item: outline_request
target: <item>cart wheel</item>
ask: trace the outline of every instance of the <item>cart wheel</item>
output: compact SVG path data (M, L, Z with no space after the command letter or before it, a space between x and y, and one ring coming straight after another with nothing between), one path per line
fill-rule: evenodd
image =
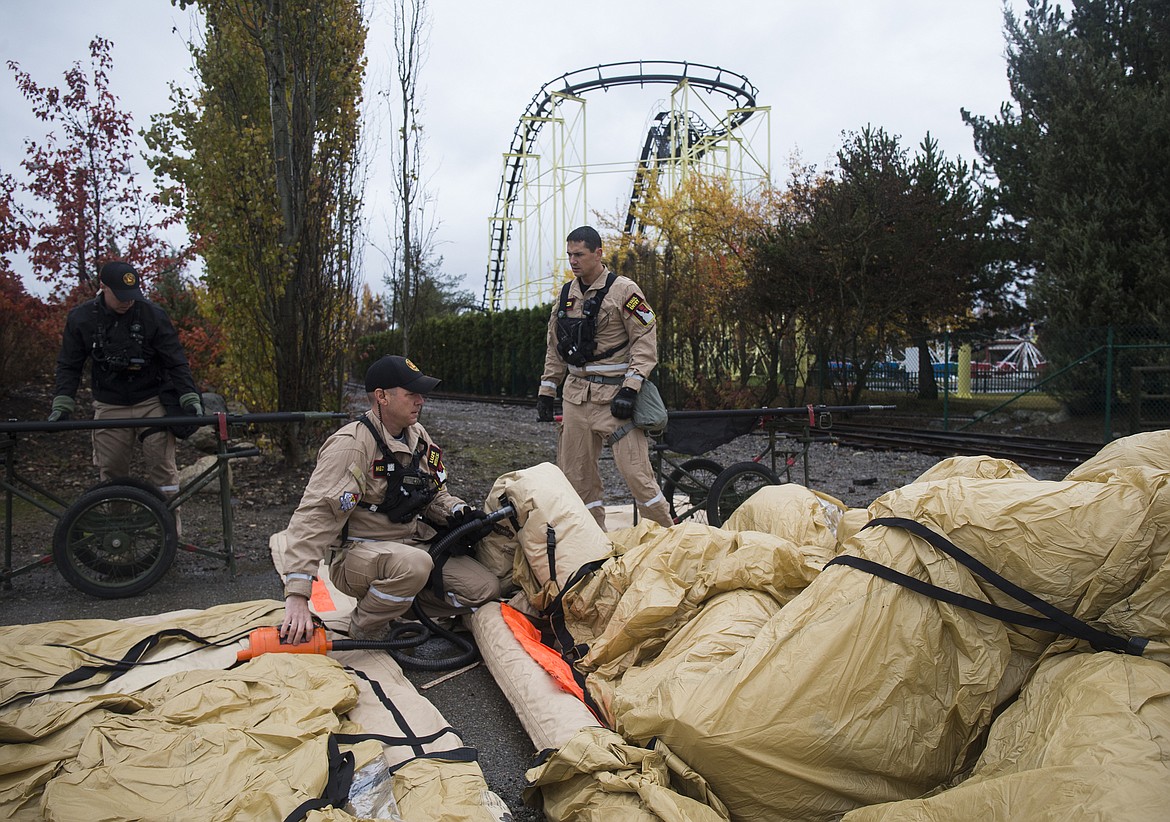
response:
M662 491L668 503L671 517L677 522L704 510L713 482L724 469L712 459L698 458L686 461L673 471L663 483ZM675 495L688 497L686 507L681 513L676 510Z
M713 482L707 502L708 525L721 526L739 506L744 501L762 487L768 485L779 484L779 479L773 471L762 464L751 461L744 461L732 465L722 472Z
M157 492L139 485L106 484L91 489L78 498L63 514L54 531L53 558L63 577L78 590L99 598L117 598L138 595L157 583L171 566L176 554L178 539L173 517Z

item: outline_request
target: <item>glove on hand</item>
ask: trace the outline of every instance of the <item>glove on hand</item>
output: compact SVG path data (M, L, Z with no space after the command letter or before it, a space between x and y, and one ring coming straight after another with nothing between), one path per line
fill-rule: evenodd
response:
M537 418L539 422L550 422L554 421L554 398L547 396L538 396L537 401Z
M480 509L464 506L451 514L447 519L447 527L434 539L433 544L445 539L451 532L468 523L487 520L488 514ZM485 535L481 529L471 528L458 539L452 543L446 545L447 550L454 556L473 554L475 544Z
M483 510L465 505L452 513L447 519L447 526L448 530L452 530L471 521L480 520L485 520L488 515Z
M634 389L629 387L621 387L611 402L610 408L612 416L618 419L627 420L632 418L634 412L634 408L638 392Z
M51 406L51 412L47 419L49 421L61 421L68 420L75 409L75 402L73 398L65 395L58 395L53 398Z
M192 392L181 395L179 399L180 405L189 415L196 416L203 416L203 409L200 395Z

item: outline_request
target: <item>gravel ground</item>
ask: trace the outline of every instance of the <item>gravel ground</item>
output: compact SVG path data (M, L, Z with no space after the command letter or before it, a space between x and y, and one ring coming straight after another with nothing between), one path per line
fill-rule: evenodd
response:
M281 597L281 585L268 557L268 536L286 525L312 466L287 471L275 455L234 464L233 545L237 567L235 575L227 574L222 559L182 551L166 578L139 597L116 600L94 599L70 587L50 565L16 577L0 593L0 625L25 624L60 619L117 618L232 602ZM499 474L556 459L556 425L537 422L532 406L472 403L433 397L424 408L422 422L444 449L452 493L480 505ZM515 822L539 822L544 814L522 806L523 774L536 752L486 669L482 666L423 692L478 751L489 784L513 810ZM939 460L931 455L852 450L821 441L808 445L808 486L861 508L886 491L907 484ZM23 436L14 456L17 467L35 462L35 479L71 499L96 480L88 458L88 436L76 433ZM49 551L54 519L19 503L13 521L13 567L20 567ZM200 495L182 506L184 540L223 551L219 497ZM764 435L745 435L702 456L724 467L757 456L768 443ZM611 460L603 457L602 468L609 504L628 504L632 501ZM39 399L23 404L10 397L0 404L0 419L40 419ZM804 484L802 442L786 437L780 443L796 453L790 478ZM1038 479L1060 479L1065 470L1042 466L1024 466ZM417 686L438 678L433 672L407 672ZM180 450L180 462L187 465L200 455L185 443Z

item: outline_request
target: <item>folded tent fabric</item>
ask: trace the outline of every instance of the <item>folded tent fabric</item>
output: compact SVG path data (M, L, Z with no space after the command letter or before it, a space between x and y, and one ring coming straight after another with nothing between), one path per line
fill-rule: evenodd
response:
M666 619L656 611L664 592L645 582L650 564L621 575L633 580L613 607L614 619L584 661L601 663L588 680L597 700L610 710L614 727L633 742L658 737L706 777L736 818L826 819L859 806L916 796L941 784L970 765L994 713L1018 687L1054 636L1011 626L926 597L850 568L829 568L771 615L765 603L747 603L729 588L712 590L739 601L728 603L714 596ZM926 522L1018 584L1086 620L1099 620L1111 605L1135 592L1164 562L1169 541L1167 475L1140 471L1104 482L1043 483L1024 478L988 480L959 477L915 483L883 496L870 507L870 516L902 516ZM847 550L970 596L1014 604L911 535L880 528L857 533L845 546ZM662 576L692 579L670 563L678 546L662 544L653 557L668 568ZM606 648L608 636L637 637L639 648ZM597 586L634 557L628 554L598 574ZM713 606L737 613L733 631ZM704 555L704 566L718 565L722 557Z
M5 787L0 793L0 817L15 819L124 819L127 808L149 803L159 817L216 820L280 820L304 803L317 800L330 780L331 751L353 754L356 768L375 767L388 774L404 818L481 822L506 819L508 808L489 790L473 754L433 706L422 698L384 653L340 652L350 670L330 656L271 653L235 667L240 641L224 648L207 647L170 633L188 630L217 638L242 637L250 629L280 622L282 604L262 601L166 615L147 623L83 620L6 628L0 631L0 662L10 703L0 715L0 766ZM138 665L116 679L93 677L87 688L57 692L37 701L24 698L101 654L117 660L146 637L160 633L169 637L138 658L148 661L176 657L164 665ZM353 816L338 808L314 811L313 819L353 820Z
M1063 822L1070 819L1124 819L1128 822L1159 822L1166 818L1170 793L1170 669L1161 663L1118 654L1072 652L1045 659L1012 705L991 725L986 746L968 779L949 789L925 797L866 807L845 814L842 822L905 822L944 819L978 819L984 822Z
M485 510L492 512L510 504L515 510L512 516L498 523L491 533L481 540L476 553L477 558L497 574L507 589L513 583L523 589L530 603L538 610L543 610L551 604L572 574L585 564L605 557L611 552L611 545L604 532L587 510L561 470L550 463L541 464L503 475L494 483L485 503Z

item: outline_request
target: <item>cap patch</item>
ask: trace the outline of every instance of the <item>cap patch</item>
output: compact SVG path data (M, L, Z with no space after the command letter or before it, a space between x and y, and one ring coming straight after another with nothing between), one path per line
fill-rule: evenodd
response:
M406 366L411 370L416 372L420 372L420 370L410 359L406 358L404 360Z

